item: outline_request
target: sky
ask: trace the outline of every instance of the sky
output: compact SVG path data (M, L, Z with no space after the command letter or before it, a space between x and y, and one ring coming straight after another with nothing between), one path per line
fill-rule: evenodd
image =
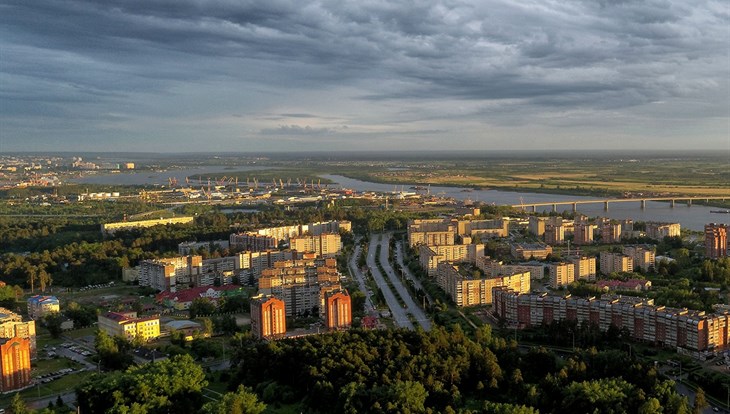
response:
M192 152L407 150L600 150L703 149L730 152L730 4L725 0L421 0L417 1L189 0L66 1L48 0L3 0L0 4L0 151L117 151Z

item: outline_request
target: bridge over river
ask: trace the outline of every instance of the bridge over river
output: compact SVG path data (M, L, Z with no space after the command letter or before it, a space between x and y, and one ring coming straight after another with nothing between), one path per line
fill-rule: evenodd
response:
M675 207L675 203L686 203L687 206L691 206L693 201L703 201L708 202L711 200L720 200L724 201L730 199L730 196L698 196L686 197L676 196L674 197L657 197L635 198L613 199L580 200L566 201L543 202L535 203L522 203L511 206L515 208L530 209L534 212L539 207L552 207L552 211L558 212L558 206L562 206L571 205L574 212L578 212L578 205L589 204L596 204L603 203L604 210L608 211L610 203L639 203L642 209L646 208L646 201L664 201L669 202L671 207Z

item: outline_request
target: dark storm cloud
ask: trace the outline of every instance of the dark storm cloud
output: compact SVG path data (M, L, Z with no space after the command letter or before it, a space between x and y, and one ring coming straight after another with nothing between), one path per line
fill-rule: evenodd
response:
M177 108L156 107L154 100L177 93L178 88L200 85L189 97L187 112L216 112L217 105L195 103L207 84L230 83L229 91L240 89L241 101L219 102L220 107L239 103L258 112L248 96L253 84L264 87L268 99L278 96L283 107L291 90L327 91L350 87L350 98L372 103L396 101L409 105L441 100L479 102L501 101L511 110L529 114L568 108L615 110L667 99L707 97L709 91L728 91L728 6L721 1L646 0L498 1L467 1L437 0L418 2L357 1L147 0L117 2L21 0L0 4L0 96L2 117L75 115L82 119L113 112L174 114ZM330 134L337 128L312 124L253 128L266 135ZM280 112L275 119L328 119L323 109L316 110L319 116L301 112ZM498 124L500 110L473 108L454 118L492 114ZM727 105L727 94L715 93L716 105ZM706 114L689 109L699 120ZM328 102L311 102L315 107Z

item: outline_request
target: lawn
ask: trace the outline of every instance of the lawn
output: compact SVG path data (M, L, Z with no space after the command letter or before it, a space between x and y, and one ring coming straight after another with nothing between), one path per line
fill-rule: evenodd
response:
M88 336L93 336L96 334L97 328L93 326L91 327L83 328L81 329L68 331L63 334L70 338L77 339Z
M20 393L21 397L26 401L34 400L39 398L64 394L64 393L73 391L76 386L92 374L92 372L85 371L78 373L70 374L47 384L41 384L22 391ZM7 407L14 393L10 393L1 397L0 398L0 406Z

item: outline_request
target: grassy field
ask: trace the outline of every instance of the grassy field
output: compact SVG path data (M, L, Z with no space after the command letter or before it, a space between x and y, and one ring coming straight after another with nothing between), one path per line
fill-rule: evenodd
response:
M439 161L399 163L399 169L376 167L366 170L339 171L339 173L354 178L394 184L447 185L471 187L594 195L619 195L625 193L730 196L730 170L727 166L727 160L698 158L642 159L537 159L521 160L511 159L479 161Z

